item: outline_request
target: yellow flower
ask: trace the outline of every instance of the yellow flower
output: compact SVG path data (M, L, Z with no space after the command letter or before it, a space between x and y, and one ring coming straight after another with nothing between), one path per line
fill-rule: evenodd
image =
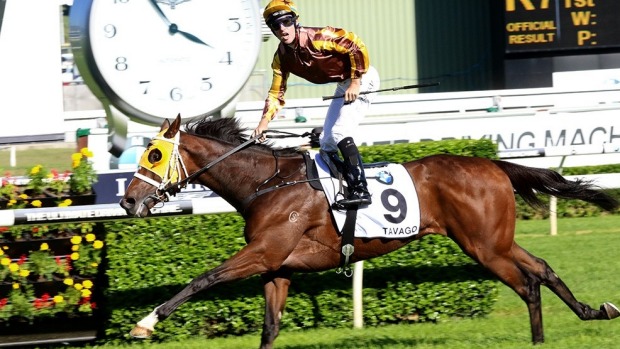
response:
M86 280L82 283L84 287L84 288L88 289L92 288L93 284L91 280Z
M23 269L21 270L20 270L19 274L21 277L25 277L29 276L30 272L30 271Z
M1 248L0 251L0 256L4 255L4 252Z
M83 289L82 291L81 289L81 296L84 297L89 297L93 294L92 293L91 291L87 289Z
M19 198L24 200L27 199L28 199L28 195L23 193L18 196Z
M17 272L19 269L19 265L16 263L10 263L8 266L10 271L13 272Z
M31 204L32 206L40 208L42 206L42 202L39 200L35 200L31 202Z
M98 267L98 263L94 262L90 264L92 265L90 266L94 267Z
M79 250L80 246L81 245L73 245L71 249L73 250L71 251L77 252Z
M57 207L67 207L71 205L72 204L72 200L70 199L66 199L57 205L59 206Z
M74 282L73 279L69 278L65 278L63 282L65 285L72 286Z
M7 265L11 264L11 259L6 257L5 257L0 260L0 264L4 265L5 266L9 266Z
M53 297L53 301L56 303L60 303L64 302L64 297L61 295L57 295Z
M81 160L83 156L81 153L73 153L72 156L72 164L73 168L77 168L80 164Z
M49 248L49 247L48 243L42 243L40 247L40 250L43 251L48 250Z
M20 284L18 283L13 283L12 286L13 289L18 289L20 288Z
M10 199L8 203L7 202L7 206L13 206L17 201L14 199Z
M88 158L89 158L93 157L93 153L87 148L83 148L80 150L80 154Z
M75 283L77 284L74 284L74 287L77 291L78 289L78 291L83 289L83 285L79 283Z
M73 252L70 256L71 260L78 260L80 257L79 253L77 252Z
M77 245L81 243L82 239L82 238L83 237L75 235L77 236L73 236L70 241L71 241L72 244Z
M96 236L94 234L90 233L86 235L85 238L87 242L93 242L96 238Z
M33 167L30 172L31 175L35 175L35 174L39 173L42 167L41 165L37 165Z
M73 153L71 157L72 157L72 161L75 162L77 161L78 162L82 159L83 155L80 153Z
M101 249L104 245L103 241L97 240L93 243L93 248L96 249Z

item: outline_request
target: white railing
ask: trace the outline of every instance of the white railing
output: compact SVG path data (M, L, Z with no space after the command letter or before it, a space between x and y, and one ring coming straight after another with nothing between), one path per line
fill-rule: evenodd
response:
M361 121L356 139L360 145L386 144L448 138L488 138L497 142L501 150L566 146L571 146L572 137L579 132L587 133L586 145L603 147L615 139L615 129L620 134L620 125L617 115L620 110L620 87L600 89L566 89L550 88L416 94L378 94L367 117ZM322 125L329 103L318 96L314 98L288 100L286 106L271 124L270 128L302 134ZM89 148L101 156L102 170L109 167L109 158L107 151L107 129L100 125L104 112L94 110L89 112L71 112L65 114L65 124L74 135L76 128L90 128L94 140L89 139ZM252 129L258 124L263 108L263 101L239 102L235 115L245 128ZM571 158L566 166L578 166L582 164L569 162L580 161L586 166L620 161L620 156L614 157L583 156ZM160 128L130 122L128 137L152 137ZM546 156L539 159L518 160L529 165L541 167L551 167L556 159ZM295 146L307 143L307 139L276 140L276 146ZM561 131L568 134L561 145L558 138ZM296 116L303 116L306 122L295 122ZM550 142L546 143L546 133L553 135ZM536 139L528 138L531 133Z

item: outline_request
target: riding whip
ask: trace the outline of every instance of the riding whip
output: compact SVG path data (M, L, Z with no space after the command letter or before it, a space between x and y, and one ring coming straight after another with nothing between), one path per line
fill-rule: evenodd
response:
M366 91L360 92L360 95L389 91L394 91L408 89L427 87L437 86L441 83L437 82L432 82L434 83L428 83L412 85L408 85L397 87L381 89L374 91ZM322 97L324 101L327 100L336 99L345 97L344 95L341 95L337 96L324 96Z

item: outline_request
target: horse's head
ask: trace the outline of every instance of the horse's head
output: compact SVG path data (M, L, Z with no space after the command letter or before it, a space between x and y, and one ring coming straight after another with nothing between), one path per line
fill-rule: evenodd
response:
M167 119L163 122L160 132L151 140L141 158L139 163L139 167L130 183L120 204L129 214L138 217L144 217L150 214L150 209L158 203L167 201L170 190L176 193L178 189L176 184L180 181L182 175L187 177L187 173L178 149L179 145L181 118L179 114L171 125Z

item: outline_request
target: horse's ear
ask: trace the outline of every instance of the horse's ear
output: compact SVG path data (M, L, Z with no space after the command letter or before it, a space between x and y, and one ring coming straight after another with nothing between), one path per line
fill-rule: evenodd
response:
M165 119L162 124L160 128L160 132L166 130L164 129L168 129L170 127L170 123L168 119Z
M179 130L180 128L181 122L181 118L180 114L178 114L175 120L167 127L167 131L162 135L166 138L173 138ZM168 120L166 119L164 123L168 124Z

